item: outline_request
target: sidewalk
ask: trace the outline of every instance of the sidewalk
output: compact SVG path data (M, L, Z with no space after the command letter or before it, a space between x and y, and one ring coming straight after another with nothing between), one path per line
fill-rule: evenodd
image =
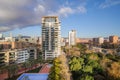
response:
M50 64L44 64L39 72L40 73L49 73L51 66Z

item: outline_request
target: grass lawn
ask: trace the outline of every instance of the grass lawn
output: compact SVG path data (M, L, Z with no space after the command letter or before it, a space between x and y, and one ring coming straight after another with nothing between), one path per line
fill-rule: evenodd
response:
M41 68L41 65L40 67L26 72L27 73L38 73ZM17 78L22 74L18 75L17 75L11 78L5 79L6 80L17 80Z

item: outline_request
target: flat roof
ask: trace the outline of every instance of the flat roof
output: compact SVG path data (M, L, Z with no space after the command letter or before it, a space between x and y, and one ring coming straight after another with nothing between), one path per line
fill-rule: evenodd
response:
M52 17L57 18L58 18L58 16L42 16L42 18L54 18Z
M21 75L17 80L47 80L48 76L47 72L46 74L44 73L25 73Z

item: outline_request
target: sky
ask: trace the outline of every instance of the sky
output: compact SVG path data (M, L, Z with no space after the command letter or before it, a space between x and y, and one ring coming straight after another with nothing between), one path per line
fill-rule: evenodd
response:
M120 0L0 0L0 33L2 33L5 35L9 35L9 33L12 33L14 37L20 34L26 36L41 36L41 17L44 16L58 16L60 21L61 21L61 33L62 37L66 37L68 36L68 32L73 29L77 31L77 37L85 38L96 37L106 37L112 35L116 35L120 36Z

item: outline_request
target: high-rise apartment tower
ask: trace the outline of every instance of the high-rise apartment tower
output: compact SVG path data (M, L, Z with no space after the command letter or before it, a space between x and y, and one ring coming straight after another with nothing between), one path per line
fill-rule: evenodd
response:
M61 53L61 46L60 44L61 40L60 42L61 38L61 34L60 30L61 32L60 27L60 22L57 16L46 16L42 18L42 49L43 55L45 60L53 59L55 57L59 56Z
M70 32L69 30L69 45L75 45L76 43L76 31L75 30L71 30Z

